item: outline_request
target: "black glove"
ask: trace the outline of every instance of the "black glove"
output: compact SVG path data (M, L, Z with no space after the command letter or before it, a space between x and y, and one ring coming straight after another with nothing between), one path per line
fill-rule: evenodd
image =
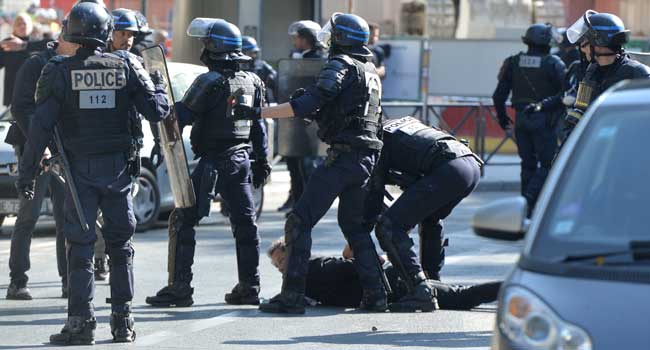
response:
M512 122L511 118L507 115L503 115L505 116L499 116L498 119L499 126L505 131L507 131L511 129L512 127Z
M164 156L162 152L160 144L160 140L154 140L155 143L151 151L150 158L150 160L155 168L157 168L162 164L164 160Z
M19 198L30 200L34 199L34 194L35 182L34 180L24 181L19 179L19 180L15 182L15 186L17 190Z
M255 160L251 167L253 175L253 184L255 188L258 188L264 184L265 184L270 174L272 169L268 162L265 158Z
M543 109L543 105L540 103L531 103L524 108L523 113L525 114L529 114L541 112Z
M162 89L162 90L166 90L167 85L162 73L158 70L157 70L150 74L152 81L156 87Z
M300 88L296 90L290 95L290 100L293 100L298 98L306 93L306 91L304 88Z
M234 114L235 119L242 120L240 119L249 120L256 120L261 118L261 107L250 107L246 105L242 104L236 104L233 108Z

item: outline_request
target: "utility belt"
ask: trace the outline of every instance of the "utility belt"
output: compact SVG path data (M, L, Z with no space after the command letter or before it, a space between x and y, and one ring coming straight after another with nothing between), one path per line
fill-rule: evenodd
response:
M430 155L427 162L423 164L423 173L428 174L439 166L452 160L465 157L473 157L481 168L484 164L480 157L471 151L469 147L460 141L451 139L449 140L441 140L437 142L435 146L433 146L433 154Z

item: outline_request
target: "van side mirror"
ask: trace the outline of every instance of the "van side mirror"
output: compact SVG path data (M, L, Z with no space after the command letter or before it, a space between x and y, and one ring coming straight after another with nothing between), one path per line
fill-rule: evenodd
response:
M475 233L480 236L495 239L513 241L523 239L528 228L529 222L527 218L527 203L524 197L519 196L517 197L507 198L498 200L483 207L478 209L473 218L472 226Z

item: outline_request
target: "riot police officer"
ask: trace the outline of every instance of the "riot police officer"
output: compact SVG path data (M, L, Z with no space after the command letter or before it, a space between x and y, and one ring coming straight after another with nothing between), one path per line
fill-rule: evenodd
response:
M141 56L141 51L147 48L154 46L155 44L153 35L154 31L149 27L147 18L139 11L132 11L134 12L138 28L138 30L133 41L133 45L130 50L133 53L138 56ZM166 49L164 46L163 48L166 53Z
M368 198L367 219L371 222L376 222L375 231L380 245L387 253L394 267L412 291L409 295L390 306L391 310L411 311L426 309L431 303L431 295L426 293L431 289L425 280L424 272L429 279L440 280L439 271L444 264L444 241L442 220L447 217L461 200L469 195L478 184L482 162L469 148L449 134L439 129L427 126L411 116L388 121L383 128L383 146L381 156L371 179L371 193ZM404 193L381 215L386 184L396 184L404 189ZM407 233L419 223L420 227L420 265L413 247L414 243Z
M522 40L528 47L527 51L509 57L503 62L498 78L499 82L492 96L500 126L505 130L510 130L512 121L506 112L505 102L512 90L512 105L516 112L515 136L521 163L521 190L528 203L529 211L533 208L550 169L557 149L557 137L554 116L561 106L561 95L564 91L565 65L556 55L550 55L551 27L544 24L534 24L528 28Z
M327 58L327 53L317 36L321 28L319 24L310 20L300 20L291 24L288 29L288 33L291 38L294 49L291 54L291 58L301 59L302 58Z
M202 39L204 46L200 59L210 71L198 76L181 101L175 104L180 126L192 125L191 142L193 150L200 160L192 175L193 185L198 203L193 207L174 210L170 219L171 236L175 242L170 242L170 265L174 270L168 285L160 290L156 296L146 298L147 303L156 306L189 306L193 303L192 272L195 243L195 227L201 219L209 214L211 202L217 191L229 205L230 211L229 217L236 245L238 274L239 283L224 297L228 304L259 304L260 281L258 268L259 262L259 239L250 180L251 170L253 186L261 186L270 174L270 167L267 161L267 148L266 131L262 120L234 120L231 107L233 101L244 101L252 106L258 107L264 104L264 85L258 76L250 72L240 70L240 64L252 60L241 53L242 43L240 30L234 25L222 19L198 18L192 21L187 30L188 35ZM251 140L256 158L252 170L249 158L249 142Z
M579 121L591 102L611 86L623 80L630 79L650 79L650 67L630 58L622 47L629 41L630 31L626 29L622 20L615 15L607 13L600 13L589 10L573 25L568 29L567 34L572 43L584 42L590 45L591 62L586 70L578 90L574 107L566 116L567 136Z
M104 234L111 263L111 331L114 342L131 342L135 339L134 322L130 305L133 295L133 247L131 241L135 228L127 153L132 140L128 128L128 110L134 106L149 120L158 121L169 115L169 102L160 75L150 76L133 56L121 50L115 54L101 53L113 26L112 16L103 6L84 1L74 6L68 16L64 39L79 46L74 56L56 56L44 68L38 83L36 94L37 107L20 167L17 187L20 195L30 198L33 193L33 180L39 169L39 160L53 133L60 135L65 149L57 149L68 157L72 178L65 179L70 183L74 182L78 191L81 210L89 222L94 223L100 208L105 218ZM69 283L68 318L61 332L50 337L52 343L62 345L93 344L96 324L93 305L94 287L92 268L93 244L96 238L94 225L84 229L74 207L72 191L67 190L65 200L65 233L67 244Z
M386 310L386 292L382 284L378 259L373 242L363 222L363 211L369 178L382 146L378 134L381 130L381 82L371 61L372 53L367 47L369 32L368 23L357 15L335 13L319 34L320 41L331 45L329 59L323 67L315 85L310 86L301 94L296 94L290 102L273 107L253 108L240 104L234 106L237 118L283 118L292 117L313 118L313 113L317 111L315 119L319 127L318 136L330 146L327 159L313 173L302 195L287 218L285 229L285 240L288 252L281 293L260 306L260 311L278 313L304 313L305 279L311 247L311 230L326 213L335 199L339 198L338 222L347 240L355 253L355 261L364 290L360 308L369 310L382 311Z
M273 67L264 60L259 57L260 52L260 48L254 38L249 36L242 36L242 52L246 55L252 58L252 62L248 66L248 70L252 71L259 76L264 83L266 88L266 101L269 103L276 102L277 72Z

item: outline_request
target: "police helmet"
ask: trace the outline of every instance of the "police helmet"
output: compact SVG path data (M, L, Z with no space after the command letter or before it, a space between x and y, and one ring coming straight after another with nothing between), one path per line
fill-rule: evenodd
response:
M622 46L628 42L630 38L630 31L625 29L623 21L616 15L608 13L597 13L588 17L590 28L587 35L591 44L595 46L607 47L615 51L620 50Z
M260 50L256 40L252 37L248 36L242 36L242 51L245 52L259 52Z
M103 7L106 7L104 2L102 1L104 0L78 0L75 5L81 3L94 3L99 5Z
M192 37L196 37L202 40L209 55L210 59L215 60L244 61L250 60L250 58L242 53L242 37L239 28L233 24L222 19L206 18L195 18L188 27L187 34Z
M301 20L292 23L288 29L288 34L291 36L297 35L301 37L305 38L311 41L313 46L320 46L319 40L317 38L318 34L322 27L317 23L313 21L309 20Z
M552 37L551 26L544 24L533 24L527 29L525 34L522 38L522 40L526 45L539 46L550 46L551 41Z
M148 22L146 17L140 12L138 11L134 11L138 27L138 30L139 34L144 36L149 35L153 33L153 30L148 26Z
M96 47L105 46L107 40L111 35L113 28L113 18L106 8L94 2L81 2L73 7L68 15L66 25L66 29L63 37L66 41L92 47Z
M118 8L111 12L113 16L114 24L114 30L129 31L134 32L138 32L139 30L137 19L134 11L128 9L122 8Z
M369 36L369 24L362 18L353 14L349 14L335 13L319 33L318 38L325 46L331 46L347 54L366 57L371 57L372 53L367 47Z

